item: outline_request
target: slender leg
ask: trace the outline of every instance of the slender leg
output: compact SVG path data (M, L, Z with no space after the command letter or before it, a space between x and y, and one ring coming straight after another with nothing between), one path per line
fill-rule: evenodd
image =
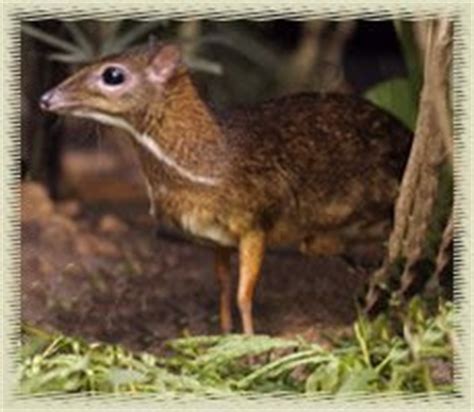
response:
M259 276L265 250L265 237L263 232L255 231L243 236L240 241L239 254L239 277L238 294L237 298L243 327L243 332L248 335L253 335L252 302L255 286Z
M220 286L220 319L221 329L223 333L229 333L232 328L231 301L231 288L230 265L230 250L222 248L217 248L215 254L215 270Z

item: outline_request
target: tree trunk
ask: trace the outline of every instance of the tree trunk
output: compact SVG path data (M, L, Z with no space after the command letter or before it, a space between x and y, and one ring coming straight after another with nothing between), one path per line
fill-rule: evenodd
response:
M452 56L452 24L446 20L438 20L420 24L427 24L421 49L424 53L424 81L420 100L419 111L413 144L400 189L400 193L395 206L394 225L389 241L386 257L382 266L373 276L366 299L366 310L371 314L381 306L381 298L391 296L402 300L407 296L418 290L428 274L433 271L426 253L426 239L438 190L439 172L444 161L452 162L452 141L451 114L449 108L449 79ZM394 296L391 289L395 283L398 289ZM440 257L439 262L444 261Z

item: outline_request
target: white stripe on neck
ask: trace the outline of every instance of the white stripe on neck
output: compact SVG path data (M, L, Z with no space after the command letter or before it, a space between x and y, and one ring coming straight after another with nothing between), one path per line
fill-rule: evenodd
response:
M153 154L157 159L173 169L184 178L197 183L213 186L218 183L219 179L212 177L199 175L192 172L178 164L174 159L170 157L162 150L157 141L147 134L140 133L130 124L121 118L96 112L85 110L75 110L72 114L77 117L83 117L92 119L104 124L118 127L130 133L137 141L140 144Z

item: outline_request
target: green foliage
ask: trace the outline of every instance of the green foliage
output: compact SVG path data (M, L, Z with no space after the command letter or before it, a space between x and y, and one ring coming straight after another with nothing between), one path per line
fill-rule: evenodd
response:
M396 117L412 130L414 130L417 112L417 100L413 97L412 86L408 78L394 78L389 80L379 83L370 89L365 93L365 97L373 103L389 112Z
M407 77L395 78L379 83L365 93L366 98L389 112L395 116L414 132L417 116L419 99L423 78L423 73L422 66L413 33L413 27L412 23L398 20L393 22L397 34L404 59L407 72Z
M23 359L20 375L21 392L32 393L55 391L68 392L88 391L101 392L165 392L169 391L188 392L198 392L203 388L201 384L191 377L178 376L159 366L157 357L147 354L135 354L119 346L99 343L88 344L82 340L60 335L56 336L48 336L26 327L26 342L23 346Z
M101 392L131 392L221 394L236 392L257 392L330 393L336 396L350 392L374 393L384 391L402 391L415 392L439 390L453 391L451 372L453 349L453 309L450 303L440 304L436 315L430 315L426 305L420 300L414 299L404 315L402 333L397 334L386 315L371 322L361 316L354 326L354 336L341 340L330 350L303 340L289 340L260 335L251 337L239 335L191 337L169 341L170 356L160 357L144 353L134 353L119 346L99 343L88 344L83 340L62 336L50 336L30 328L25 329L20 376L20 388L23 393L96 391ZM433 378L433 365L441 366L448 379Z
M161 20L147 23L122 21L110 22L96 22L91 29L92 22L61 22L61 24L69 35L70 39L66 39L64 35L53 34L45 31L33 24L23 23L22 28L23 33L59 51L48 55L51 60L59 61L65 63L84 63L109 54L120 52L142 38L146 35L160 27L165 27L170 23L166 20ZM105 38L104 41L97 41L97 33L102 32ZM88 33L92 30L94 35Z
M155 34L160 33L163 38L162 31L167 30L168 36L174 36L171 20L161 20L149 22L144 22L125 20L118 20L110 22L98 21L71 22L61 21L60 29L53 33L46 32L34 24L22 23L22 29L23 33L50 47L55 51L48 54L49 60L56 61L66 64L80 64L89 62L108 55L121 52L129 47L142 43L147 39L154 38ZM189 66L195 70L216 75L222 74L222 68L218 63L190 54L185 53L185 58Z
M408 74L408 79L410 83L410 88L414 100L418 101L418 97L421 91L423 80L423 69L418 48L415 39L413 31L413 23L411 22L400 20L394 21L394 25L400 44Z

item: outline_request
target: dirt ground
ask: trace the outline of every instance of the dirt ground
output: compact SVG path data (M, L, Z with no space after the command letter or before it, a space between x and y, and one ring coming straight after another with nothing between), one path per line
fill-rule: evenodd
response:
M185 335L219 334L218 306L219 296L218 286L212 268L212 254L210 250L179 238L157 235L157 224L148 215L148 208L145 203L127 207L87 205L75 200L52 203L41 184L23 183L22 193L22 321L49 330L57 330L69 335L80 336L88 339L122 344L132 349L159 353L165 340ZM290 251L271 251L266 257L261 280L258 285L254 305L255 328L258 333L289 337L301 335L310 340L328 344L328 337L349 333L355 316L355 293L364 283L363 273L349 270L343 261L337 258L309 258ZM234 320L236 331L240 331L240 321L235 307ZM236 261L234 256L233 269L236 275Z

